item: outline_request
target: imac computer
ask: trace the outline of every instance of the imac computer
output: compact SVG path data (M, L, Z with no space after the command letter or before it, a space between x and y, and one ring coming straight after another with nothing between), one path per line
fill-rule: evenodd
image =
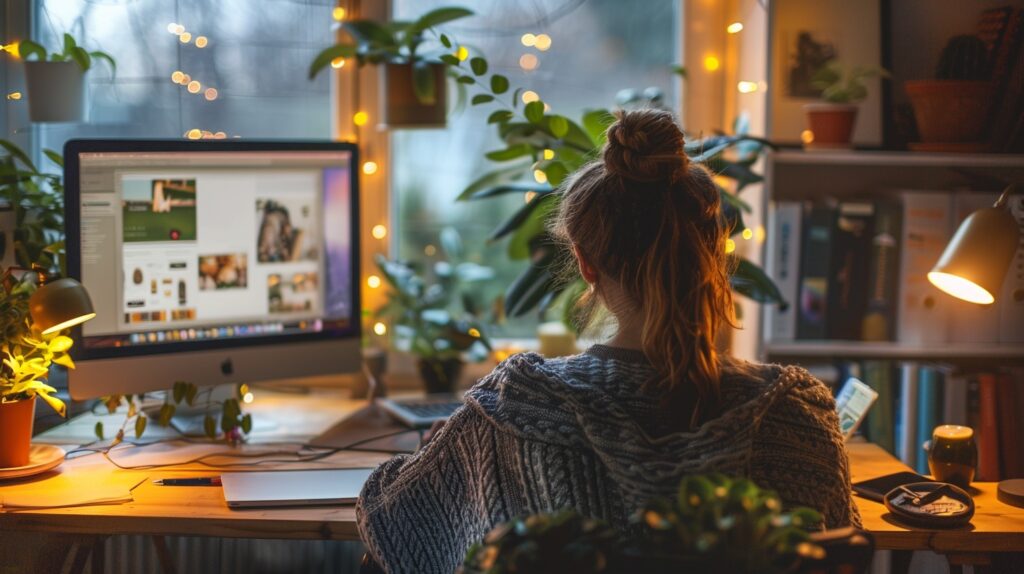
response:
M77 368L69 372L69 392L76 399L168 389L176 380L209 385L359 372L361 363L358 240L357 150L354 144L330 142L99 140L72 140L65 145L67 271L90 291L97 318L76 328L73 355Z

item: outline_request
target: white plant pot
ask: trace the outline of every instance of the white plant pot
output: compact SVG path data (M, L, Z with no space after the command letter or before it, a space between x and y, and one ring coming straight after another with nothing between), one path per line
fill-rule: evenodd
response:
M49 62L32 61L25 62L26 84L30 120L34 122L77 122L83 120L85 108L84 72L76 62Z

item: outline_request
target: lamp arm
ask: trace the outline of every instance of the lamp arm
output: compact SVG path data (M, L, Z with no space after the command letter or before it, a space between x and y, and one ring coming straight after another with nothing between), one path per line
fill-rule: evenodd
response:
M1008 201L1011 194L1016 188L1017 184L1009 184L1003 191L993 206L995 208L1001 208L1005 207Z

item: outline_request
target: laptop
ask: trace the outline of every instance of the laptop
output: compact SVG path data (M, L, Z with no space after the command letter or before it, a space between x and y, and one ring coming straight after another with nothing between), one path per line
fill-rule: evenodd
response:
M449 394L439 394L414 398L382 398L377 400L377 404L388 414L408 427L416 429L430 428L436 422L445 420L464 404L458 396Z
M329 505L342 505L355 503L364 484L374 469L370 468L342 469L244 472L223 473L221 477L224 496L230 509L249 508Z

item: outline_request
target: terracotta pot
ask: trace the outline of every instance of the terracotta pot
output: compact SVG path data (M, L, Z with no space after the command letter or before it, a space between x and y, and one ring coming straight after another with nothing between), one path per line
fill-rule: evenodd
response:
M30 120L34 122L76 122L84 119L84 72L76 62L49 62L31 61L25 62L26 88Z
M904 88L912 104L919 134L923 142L948 143L977 142L982 141L989 117L995 92L994 83L985 81L933 80L925 81L908 81L904 83Z
M10 468L24 466L28 464L34 420L35 408L35 396L30 399L11 402L0 402L0 468Z
M435 95L433 103L424 103L419 100L414 89L413 76L413 66L409 64L387 64L382 66L381 83L381 93L386 95L382 121L390 127L405 128L440 128L446 126L447 96L446 68L444 64L429 64L434 78Z
M464 362L459 359L447 359L443 360L429 359L419 359L416 364L428 394L445 393L453 393L464 366Z
M821 148L832 148L837 149L850 148L858 110L857 105L819 102L803 105L807 120L808 131L813 134L813 138L808 137L804 139L806 147L810 149Z

